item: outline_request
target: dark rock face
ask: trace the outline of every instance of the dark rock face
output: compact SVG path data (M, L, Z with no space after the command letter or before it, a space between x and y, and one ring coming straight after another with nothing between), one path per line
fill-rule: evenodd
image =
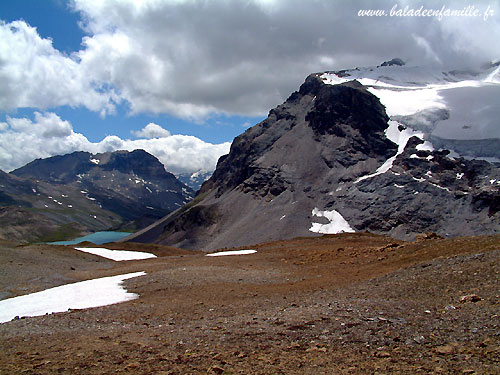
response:
M381 64L381 66L385 67L386 66L404 66L405 64L405 62L400 58L394 58L394 59L387 61Z
M219 160L214 174L202 187L200 193L206 192L216 187L219 195L243 183L246 192L253 188L266 186L268 191L283 191L287 184L291 185L282 172L281 166L259 168L256 162L261 156L271 150L276 143L281 141L283 136L297 125L307 126L313 130L313 139L319 144L335 139L334 148L324 150L321 160L331 168L335 168L336 162L345 166L350 166L369 157L388 157L396 152L397 146L386 138L384 134L388 119L384 108L377 99L355 80L342 85L325 85L317 75L310 75L297 92L293 93L285 103L270 111L268 118L236 138L232 143L230 153ZM286 155L279 155L280 160Z
M197 249L213 249L236 246L248 246L260 242L315 234L310 231L313 222L325 225L327 231L335 229L325 217L314 218L312 212L336 210L355 231L369 231L388 234L401 238L413 238L419 233L432 231L444 236L496 233L500 227L499 201L500 167L486 162L449 158L449 151L426 151L422 146L423 141L416 137L410 138L403 152L397 155L398 147L385 136L389 119L378 99L356 81L338 85L325 85L319 74L313 74L281 105L270 111L268 118L236 137L228 155L221 157L211 178L205 182L194 201L134 237L132 241L153 242ZM391 161L389 167L376 173L378 168ZM405 127L401 124L396 130L404 133Z
M100 230L119 229L135 230L147 226L190 201L195 194L192 190L177 180L174 175L166 171L158 159L142 150L136 150L132 152L122 151L94 155L86 152L76 152L71 154L36 160L8 174L0 174L0 203L5 206L22 206L34 208L50 222L53 227L73 223L84 232Z
M388 233L397 237L407 238L423 232L436 232L444 236L452 236L495 233L500 229L500 222L498 212L500 193L497 182L500 175L499 167L484 161L459 159L453 160L448 157L449 151L425 151L415 148L424 141L413 136L409 141L403 153L397 157L390 171L367 180L359 182L355 188L347 189L344 193L333 197L331 204L336 206L337 201L342 201L344 215L356 218L352 221L357 229Z

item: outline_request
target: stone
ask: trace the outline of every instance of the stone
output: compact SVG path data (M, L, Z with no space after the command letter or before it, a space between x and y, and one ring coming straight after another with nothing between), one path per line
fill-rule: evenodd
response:
M456 349L453 345L447 344L445 345L439 346L435 348L434 347L434 351L438 354L443 355L450 355L455 353Z
M470 295L465 295L459 298L460 303L477 302L482 300L482 298L475 294L468 294Z

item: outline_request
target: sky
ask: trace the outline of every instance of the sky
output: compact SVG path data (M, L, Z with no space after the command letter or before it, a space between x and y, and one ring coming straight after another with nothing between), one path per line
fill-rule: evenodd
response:
M2 0L0 7L0 169L10 171L38 158L82 150L94 153L142 148L158 157L170 172L183 173L214 169L217 159L228 151L233 138L265 118L270 109L283 102L313 72L377 65L398 56L409 64L436 66L441 69L472 68L500 59L500 5L498 0L474 1L436 1L250 0L240 1L232 0ZM359 16L361 10L403 10L409 11L421 8L478 11L478 16L425 17L388 15L383 17Z

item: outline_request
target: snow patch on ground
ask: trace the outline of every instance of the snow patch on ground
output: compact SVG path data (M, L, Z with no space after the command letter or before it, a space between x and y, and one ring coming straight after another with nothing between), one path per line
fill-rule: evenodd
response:
M143 259L156 258L156 255L150 253L134 251L118 250L112 250L104 248L79 248L74 248L80 251L96 255L116 261L140 260Z
M252 249L248 249L246 250L240 250L230 251L218 252L205 255L211 257L222 256L241 255L246 255L256 253L257 251Z
M92 159L91 157L90 161L95 164L96 164L96 165L100 163L100 160L98 159Z
M315 233L330 234L335 234L345 232L355 232L346 220L342 216L340 213L335 210L327 211L321 211L317 208L312 209L312 215L319 217L324 217L330 221L330 223L326 224L317 223L313 222L311 228L308 230Z
M69 309L82 309L103 306L123 302L135 299L139 297L137 294L128 292L123 288L122 284L124 280L145 275L145 272L136 272L116 276L106 277L69 284L22 296L7 299L0 301L0 323L8 322L17 316L21 317L26 316L37 316L59 312L63 312Z

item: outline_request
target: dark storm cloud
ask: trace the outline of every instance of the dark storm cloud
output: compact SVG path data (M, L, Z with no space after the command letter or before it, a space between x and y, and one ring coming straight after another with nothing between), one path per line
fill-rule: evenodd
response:
M466 1L316 1L191 1L73 0L72 7L80 13L88 36L83 40L82 50L70 57L66 57L53 50L44 53L56 57L59 64L77 78L63 83L57 82L59 75L49 76L55 82L39 84L36 77L48 77L42 74L20 81L7 65L0 78L7 81L5 87L23 87L24 91L15 90L5 94L5 106L15 107L21 105L37 106L37 101L49 108L59 96L44 94L44 88L65 86L67 93L60 99L63 104L84 105L93 110L112 111L114 103L124 100L129 103L132 112L168 113L185 118L202 119L214 113L261 115L282 101L301 84L310 72L376 65L394 57L400 57L412 65L439 65L443 70L477 65L493 59L500 59L500 53L497 38L500 33L500 10L497 2L482 2L474 6L482 13L489 5L495 13L486 21L481 17L395 17L359 17L358 12L364 9L377 9L389 12L391 8L416 10L422 6L427 9L461 9L471 4ZM9 54L18 49L20 57L11 68L17 71L36 66L38 60L25 61L22 52L26 47L7 46ZM42 101L47 98L56 98L47 104ZM38 70L48 69L44 64Z

